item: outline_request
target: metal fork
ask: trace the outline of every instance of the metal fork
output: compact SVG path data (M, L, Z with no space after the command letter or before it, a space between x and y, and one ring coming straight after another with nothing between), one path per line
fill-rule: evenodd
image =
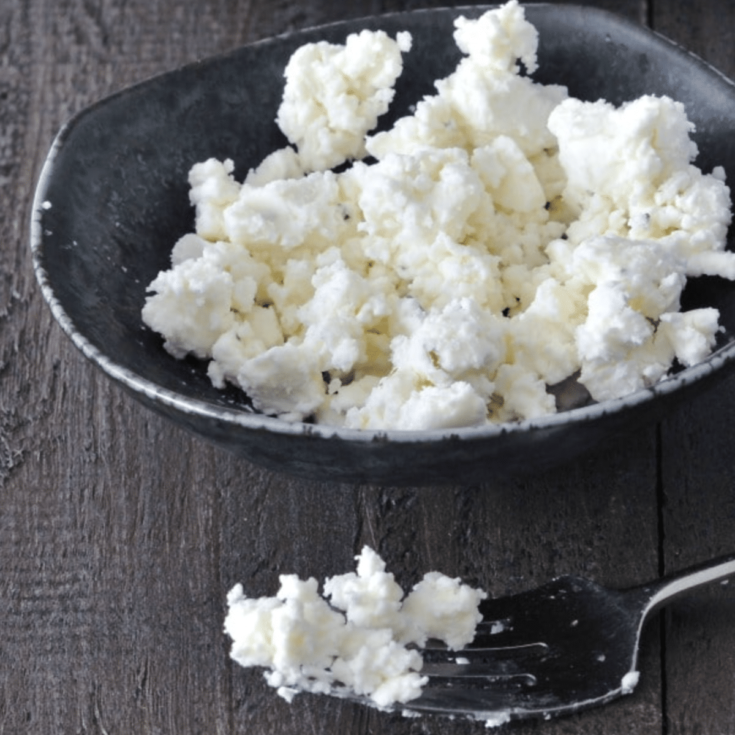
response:
M734 554L710 561L645 585L625 590L610 590L584 578L563 576L537 589L512 596L485 601L481 609L483 616L473 643L462 651L450 651L438 645L429 645L423 650L424 666L421 672L430 678L420 697L401 706L405 714L431 713L474 718L492 725L523 718L550 718L602 704L633 691L638 680L637 659L642 627L654 610L700 587L735 575L735 558Z

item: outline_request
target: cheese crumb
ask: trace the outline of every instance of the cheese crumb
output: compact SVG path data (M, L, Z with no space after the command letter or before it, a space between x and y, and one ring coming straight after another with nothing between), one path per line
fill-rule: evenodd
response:
M486 593L436 572L429 572L406 597L378 554L366 545L357 559L357 571L326 579L321 597L316 579L300 580L296 575L281 575L279 592L273 598L247 598L240 583L229 592L225 631L233 641L231 657L244 667L264 667L267 682L289 703L298 691L364 696L375 706L384 708L418 698L428 678L421 676L422 658L418 650L407 645L423 645L429 637L442 640L455 651L471 642L481 617L478 608Z
M339 165L348 160L362 158L365 154L364 139L367 132L376 126L378 117L386 112L395 93L393 86L402 69L401 54L411 49L411 35L403 31L394 42L384 31L366 31L348 36L344 45L322 42L304 45L293 54L285 70L286 84L282 102L277 115L277 123L291 143L297 147L302 167L306 171L325 170Z
M640 677L640 672L636 671L633 671L626 673L621 682L621 690L623 694L631 694L637 685L639 681Z

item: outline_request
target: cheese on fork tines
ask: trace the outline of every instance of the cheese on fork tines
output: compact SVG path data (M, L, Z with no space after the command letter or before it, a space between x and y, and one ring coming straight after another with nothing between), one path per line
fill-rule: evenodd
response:
M429 572L406 596L376 552L366 546L357 558L357 571L325 579L321 595L315 579L300 580L296 575L281 575L279 592L273 597L249 598L239 583L229 593L225 630L232 640L231 657L243 667L264 667L267 682L289 701L299 692L351 695L364 698L376 706L385 708L417 698L428 678L421 675L422 657L416 646L423 646L428 638L442 640L452 649L459 649L471 641L481 617L478 608L486 593L437 572Z

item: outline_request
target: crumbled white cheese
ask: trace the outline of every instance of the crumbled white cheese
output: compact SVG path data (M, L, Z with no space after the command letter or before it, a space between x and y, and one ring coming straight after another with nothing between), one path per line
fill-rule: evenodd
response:
M639 681L640 677L640 672L636 671L631 671L626 674L623 678L621 682L621 690L623 694L631 694L637 685Z
M657 383L674 365L692 366L712 352L720 326L715 308L681 313L680 297L689 277L715 275L735 280L735 255L725 250L731 197L721 167L706 175L692 164L697 152L683 105L666 97L645 96L617 107L569 98L565 87L533 83L538 36L516 0L473 19L457 18L454 37L463 56L456 69L389 130L369 134L391 100L411 36L367 31L348 37L344 45L310 43L294 53L287 67L285 90L277 121L293 145L271 153L238 184L232 160L199 162L190 172L191 200L196 212L195 231L174 245L170 268L153 280L142 317L177 358L190 353L209 360L209 377L218 388L230 382L243 388L259 411L293 421L307 420L352 428L417 430L451 428L542 417L558 410L551 387L576 376L595 401L613 399ZM348 161L353 164L338 173L331 169Z
M301 580L294 575L281 575L278 594L271 598L248 598L239 583L228 594L228 613L225 620L225 631L233 640L231 655L241 666L266 668L266 680L289 702L298 691L321 693L349 693L368 698L375 706L384 707L418 698L427 679L419 673L423 662L419 651L407 645L423 645L429 637L442 640L453 650L471 643L481 616L477 608L485 593L439 573L430 571L406 596L377 553L366 546L358 557L357 571L326 579L321 597L316 579Z
M415 114L399 120L391 130L368 137L366 147L370 154L381 159L390 152L410 154L424 147L461 147L471 151L493 142L499 136L504 135L515 140L528 159L556 146L554 137L546 125L548 115L557 104L567 96L566 87L534 84L529 77L520 75L516 60L521 59L529 72L536 70L537 31L525 18L524 9L514 0L497 9L489 11L477 20L457 18L454 37L461 51L466 55L452 74L436 82L437 95L425 98L417 104Z
M365 154L365 134L377 124L378 117L386 112L394 95L393 86L402 69L401 53L410 51L411 35L403 31L394 42L383 30L349 35L344 46L322 42L304 45L293 54L285 70L286 86L276 122L292 144L297 146L302 167L307 171L323 170L337 166L349 159L362 158Z

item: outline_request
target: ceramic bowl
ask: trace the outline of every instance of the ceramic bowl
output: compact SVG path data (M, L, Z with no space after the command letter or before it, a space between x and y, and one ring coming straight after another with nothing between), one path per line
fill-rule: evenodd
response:
M501 475L542 469L568 461L633 425L657 419L674 402L689 396L726 372L735 356L735 285L716 279L696 279L686 287L684 306L717 306L726 330L715 352L705 362L680 372L652 388L604 404L584 406L538 420L480 428L418 432L345 430L304 423L293 424L256 413L240 391L214 389L202 364L192 360L177 361L163 350L161 339L141 324L146 285L167 265L172 244L194 226L188 199L187 173L192 164L210 157L234 159L238 181L267 154L286 143L274 122L283 87L283 69L291 53L303 43L320 40L342 42L347 34L364 28L411 31L414 38L392 109L381 124L390 125L454 68L460 56L452 39L453 20L460 14L476 17L489 7L477 7L424 10L340 23L259 42L164 74L109 97L78 114L58 134L43 169L33 206L32 249L37 279L56 319L83 354L145 405L205 439L269 468L317 480L396 485L480 482ZM593 8L558 5L527 5L527 16L540 33L538 82L567 84L571 95L588 100L603 98L617 104L644 94L668 95L684 103L696 127L697 164L707 172L718 164L735 173L735 86L718 72L676 45L634 23Z

